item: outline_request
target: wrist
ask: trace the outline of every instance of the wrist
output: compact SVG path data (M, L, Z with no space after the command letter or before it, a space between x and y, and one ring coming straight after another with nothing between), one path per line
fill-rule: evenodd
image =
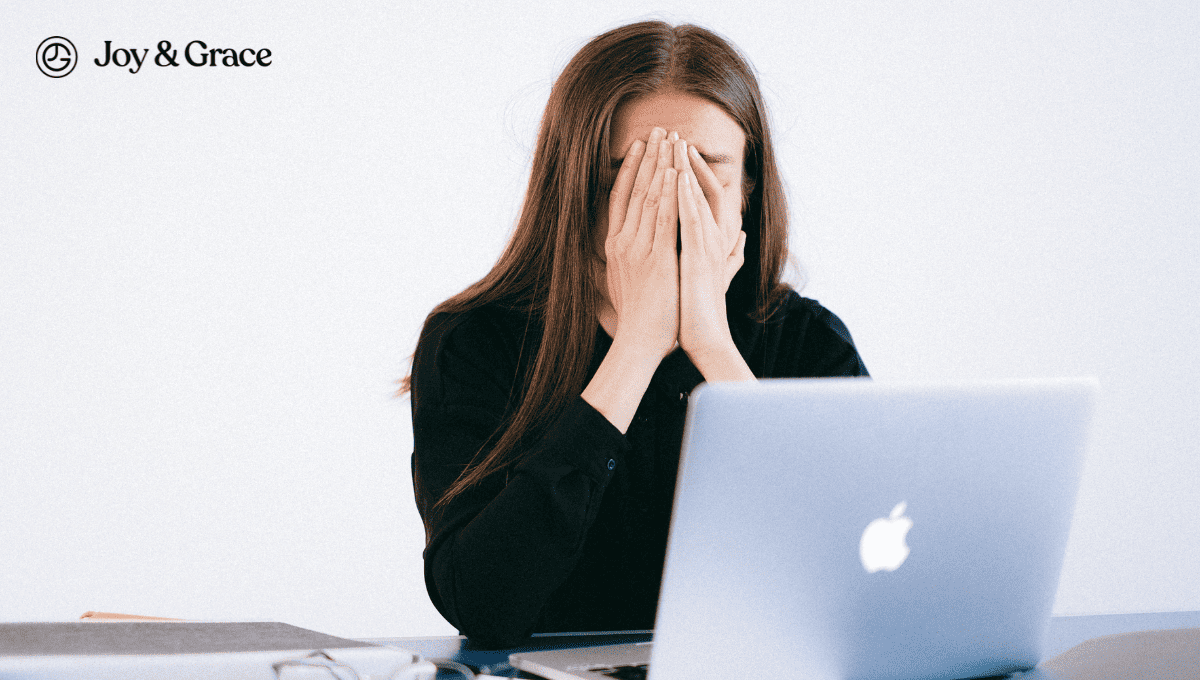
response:
M744 381L757 379L749 368L734 342L730 339L717 345L691 349L685 348L689 358L704 377L706 382Z
M677 338L664 336L656 337L649 337L643 333L639 333L640 329L631 324L630 326L618 326L608 353L621 358L622 362L630 364L635 367L649 368L651 375L659 364L674 348L677 343Z

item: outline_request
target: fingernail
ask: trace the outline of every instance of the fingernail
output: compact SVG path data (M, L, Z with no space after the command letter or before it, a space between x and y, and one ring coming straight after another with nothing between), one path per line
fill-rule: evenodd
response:
M664 129L657 127L652 129L650 137L650 142L656 142L661 141L665 137L666 133Z
M674 131L670 133L669 139L673 142L678 140L679 136L678 132Z

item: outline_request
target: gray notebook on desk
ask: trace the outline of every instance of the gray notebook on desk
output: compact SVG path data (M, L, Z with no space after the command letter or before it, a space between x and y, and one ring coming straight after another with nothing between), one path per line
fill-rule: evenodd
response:
M1042 640L1056 589L1087 442L1096 385L1092 380L1017 381L981 384L890 383L853 378L703 385L690 400L653 645L609 649L593 660L585 650L513 654L514 666L555 680L636 677L624 664L649 662L649 680L715 677L794 677L797 672L816 680L894 680L999 676L1033 668L1042 658ZM641 658L616 659L624 651Z
M272 664L304 660L319 649L335 661L353 669L360 675L387 677L420 659L406 650L337 637L277 622L248 622L84 621L72 622L0 623L0 678L18 677L23 679L80 678L99 680L128 678L186 680L193 678L254 679L271 680L280 676Z

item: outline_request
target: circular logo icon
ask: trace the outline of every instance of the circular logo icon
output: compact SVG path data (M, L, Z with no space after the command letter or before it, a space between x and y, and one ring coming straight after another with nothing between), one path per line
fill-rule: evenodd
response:
M38 68L47 76L54 78L61 78L72 72L77 62L77 50L71 41L61 36L55 36L46 39L40 44L37 50L36 57Z

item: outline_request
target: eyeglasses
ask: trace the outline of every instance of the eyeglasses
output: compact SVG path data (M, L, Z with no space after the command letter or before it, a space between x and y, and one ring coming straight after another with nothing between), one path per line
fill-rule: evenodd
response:
M287 660L273 663L272 667L278 680L422 680L434 678L438 668L458 673L464 680L475 680L476 676L470 668L460 663L446 659L436 659L419 661L400 668L386 678L379 676L362 676L353 668L335 659L323 650L318 650L303 658Z

